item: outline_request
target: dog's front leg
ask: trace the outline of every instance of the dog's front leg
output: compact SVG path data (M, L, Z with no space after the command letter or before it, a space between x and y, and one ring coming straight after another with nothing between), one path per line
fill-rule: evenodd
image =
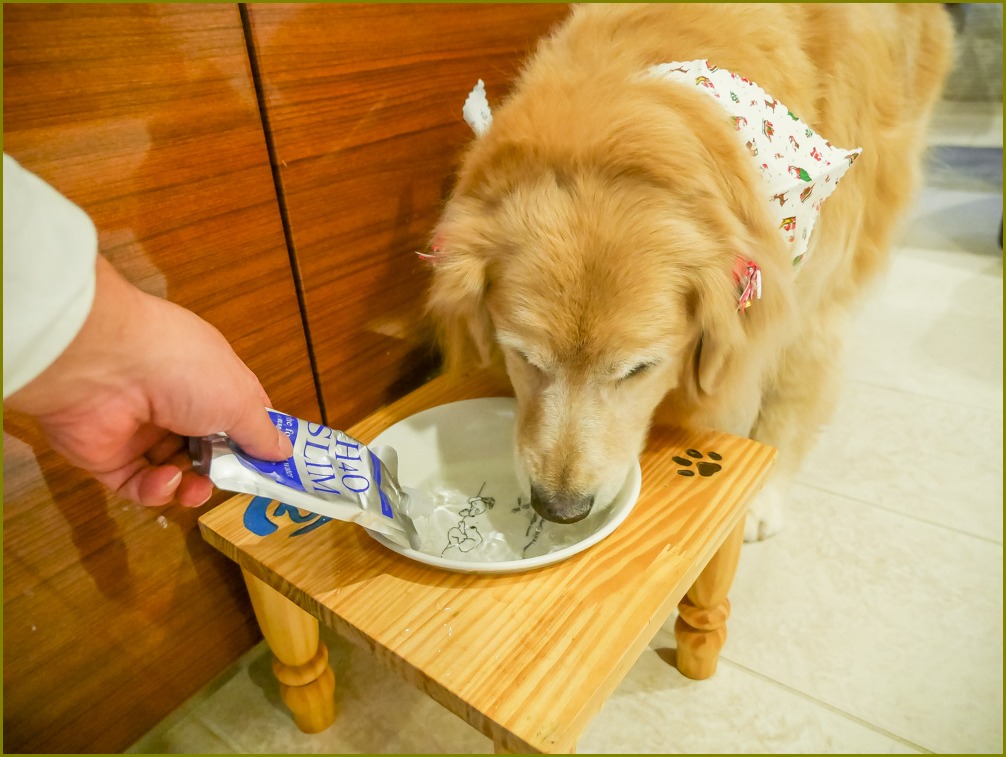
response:
M749 374L721 396L730 398L701 421L702 425L720 430L738 436L750 438L772 445L772 441L768 441L760 437L764 397L762 393L763 379ZM763 488L750 503L745 523L744 540L748 542L761 541L779 532L783 526L783 506L792 476L787 465L783 465L784 470L777 469L772 472Z

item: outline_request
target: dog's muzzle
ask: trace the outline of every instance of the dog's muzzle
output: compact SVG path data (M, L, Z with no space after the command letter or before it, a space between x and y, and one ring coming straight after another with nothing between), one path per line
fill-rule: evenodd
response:
M548 521L563 524L570 524L581 520L589 514L594 502L594 495L586 496L576 494L558 493L549 493L532 483L531 490L531 504L536 513Z

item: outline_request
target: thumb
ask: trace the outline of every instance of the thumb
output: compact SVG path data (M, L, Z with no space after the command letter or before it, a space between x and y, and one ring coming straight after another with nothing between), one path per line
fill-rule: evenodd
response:
M260 409L251 409L242 416L240 420L225 432L246 453L254 457L266 460L277 461L290 457L293 453L292 445L288 437L274 426L264 407Z

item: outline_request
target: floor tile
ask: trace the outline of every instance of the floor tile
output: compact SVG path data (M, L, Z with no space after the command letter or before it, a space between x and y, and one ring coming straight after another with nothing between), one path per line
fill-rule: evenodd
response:
M199 717L247 753L492 753L491 741L419 691L340 638L327 631L324 638L331 652L330 661L336 676L336 703L338 710L336 722L321 734L304 734L297 729L287 709L280 699L277 684L271 671L271 655L263 644L259 656L216 691L198 710Z
M850 330L844 358L845 374L851 379L980 408L1001 411L1003 398L1002 283L1001 257L991 263L986 256L956 252L952 261L945 254L904 247L894 255L889 275L864 306Z
M674 646L672 624L666 625L586 730L578 745L579 753L695 753L793 753L800 754L843 753L918 753L913 746L849 718L809 699L722 660L715 677L704 681L688 680L667 662L669 652Z
M1002 212L1002 194L998 193L957 188L953 189L929 188L919 196L911 217L902 230L899 245L923 249L987 254L992 257L999 256L1001 266L1001 249L998 243L998 235Z
M996 146L1003 147L1003 102L980 102L940 101L934 109L933 117L928 131L930 144L951 145L978 147Z
M1003 179L1002 146L994 147L974 147L954 145L933 145L928 148L924 159L925 182L926 188L944 188L975 191L1001 192Z
M174 726L145 739L130 749L127 753L166 754L238 754L242 751L234 744L223 738L201 720L198 714L192 714L177 722Z
M864 310L873 311L888 309L898 313L926 316L931 313L958 315L965 318L989 320L1000 330L1002 310L1002 254L997 248L992 254L967 251L951 251L904 245L894 250L887 276L867 295Z
M1002 543L1002 413L967 406L857 382L846 383L833 419L806 461L796 480L819 489Z
M733 613L724 657L930 751L951 752L1002 752L1002 626L1003 570L1001 545L908 518L804 486L796 486L785 531L765 542L745 546L732 595Z

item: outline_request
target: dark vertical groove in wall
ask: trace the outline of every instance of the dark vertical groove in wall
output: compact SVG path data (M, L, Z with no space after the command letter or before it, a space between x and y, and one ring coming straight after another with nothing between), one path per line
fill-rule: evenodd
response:
M298 264L287 210L284 189L279 170L279 163L272 134L248 12L247 4L238 4L255 91L269 158L284 234L295 286L308 352L322 422L327 424L328 420L306 306L302 275Z

